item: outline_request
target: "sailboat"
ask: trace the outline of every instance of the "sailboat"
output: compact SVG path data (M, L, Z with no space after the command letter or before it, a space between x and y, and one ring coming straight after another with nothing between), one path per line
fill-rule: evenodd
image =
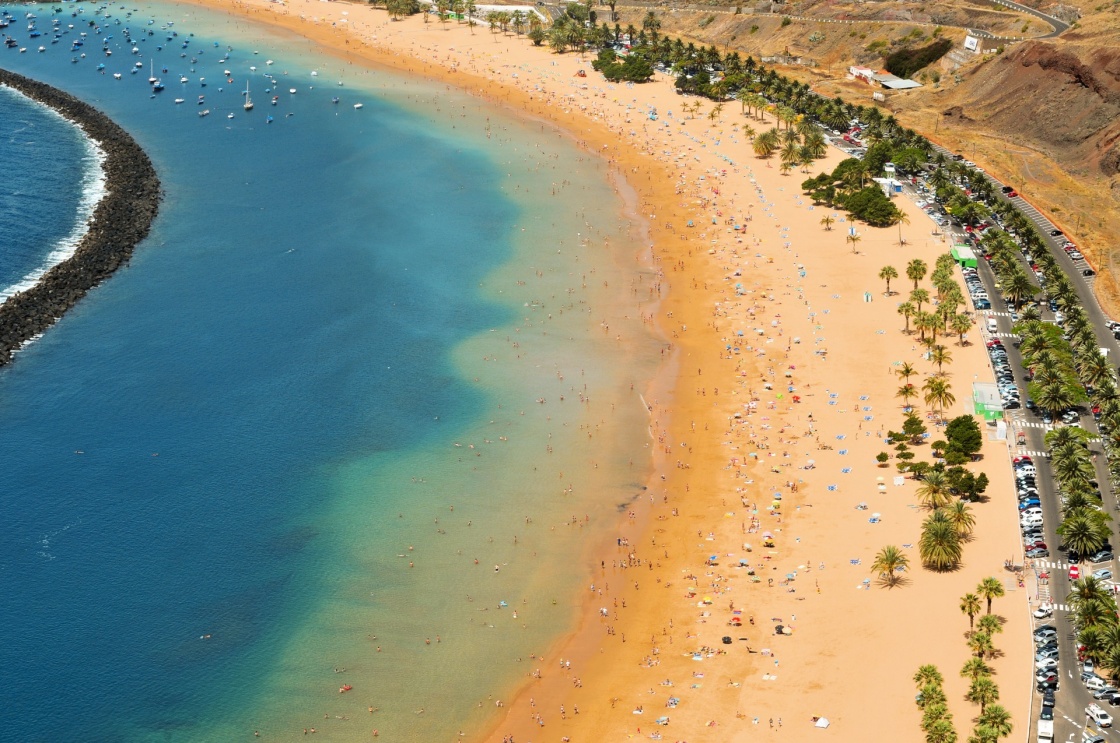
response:
M154 61L150 60L150 72L149 83L154 85L157 81L157 79L154 75Z
M248 79L246 85L245 97L245 101L243 107L245 111L250 111L253 109L254 105L251 99L249 91L249 84Z

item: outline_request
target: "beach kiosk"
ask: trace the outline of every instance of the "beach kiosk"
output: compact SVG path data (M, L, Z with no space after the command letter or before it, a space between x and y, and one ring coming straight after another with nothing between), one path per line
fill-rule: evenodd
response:
M977 382L973 384L973 392L974 414L982 417L988 421L1003 419L1003 409L998 387L994 384Z
M977 268L978 262L975 254L969 246L964 244L955 244L951 251L952 256L956 263L963 268Z

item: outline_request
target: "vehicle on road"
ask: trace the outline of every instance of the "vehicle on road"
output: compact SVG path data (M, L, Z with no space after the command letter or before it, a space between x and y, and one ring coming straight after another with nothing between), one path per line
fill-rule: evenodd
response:
M1112 723L1112 718L1099 704L1090 704L1085 711L1087 716L1095 722L1099 727L1103 728L1110 727Z
M1070 580L1076 580L1080 579L1080 569L1078 565L1071 565L1069 569L1068 575Z
M1051 714L1050 719L1040 719L1037 726L1037 743L1052 743L1054 736L1054 725Z
M1049 604L1042 604L1033 612L1033 616L1037 619L1047 618L1053 615L1053 607Z

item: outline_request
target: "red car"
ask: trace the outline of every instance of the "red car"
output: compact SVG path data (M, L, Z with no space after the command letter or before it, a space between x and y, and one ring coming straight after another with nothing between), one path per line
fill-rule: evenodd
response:
M1078 565L1071 565L1069 569L1069 580L1078 580L1080 577L1080 569Z
M1008 192L1007 197L1010 198L1014 198L1018 196L1018 194L1016 191L1012 190L1013 191Z

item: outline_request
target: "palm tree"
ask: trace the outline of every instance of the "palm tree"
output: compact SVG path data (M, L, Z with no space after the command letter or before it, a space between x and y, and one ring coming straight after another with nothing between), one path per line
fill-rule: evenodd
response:
M821 218L820 222L824 227L826 231L831 231L832 225L836 220L831 216L827 215ZM879 276L882 278L882 275Z
M926 404L937 408L939 416L943 418L945 408L954 404L956 399L952 393L950 384L944 379L933 377L927 379L922 388L925 393L924 400Z
M1003 627L999 616L988 614L978 619L977 626L980 632L984 632L992 636L1003 631Z
M1074 581L1071 593L1067 597L1068 603L1075 608L1080 605L1092 601L1105 601L1111 597L1111 591L1098 578L1087 576L1082 579Z
M876 575L889 587L896 585L899 579L898 572L907 570L909 562L908 558L897 546L887 545L880 550L871 566L871 572Z
M961 313L954 316L951 321L952 329L954 333L958 334L959 338L958 344L964 346L964 335L973 327L973 320L967 313Z
M974 628L974 618L981 610L980 598L975 593L967 593L961 599L960 610L969 617L970 631Z
M897 271L893 266L887 265L880 270L878 277L886 281L886 296L891 296L890 283L891 279L897 279L899 275Z
M998 701L999 697L999 691L997 686L990 677L979 677L973 681L968 692L966 697L969 701L980 705L981 711L981 715L983 715L987 706L992 703Z
M914 682L919 689L929 684L934 684L939 686L943 684L943 676L935 665L930 664L926 664L919 667L913 678Z
M987 602L987 614L991 614L992 600L1005 595L1005 591L1002 583L996 577L989 577L982 580L977 586L976 593Z
M846 237L846 241L852 244L852 251L854 255L857 252L856 247L857 244L861 239L860 235L856 234L848 234Z
M899 211L896 216L897 222L899 226L899 246L905 245L905 241L903 237L901 228L903 224L909 225L910 221L908 216L905 212Z
M1101 549L1109 536L1109 528L1100 521L1087 513L1077 512L1069 515L1062 521L1057 530L1067 548L1078 555L1090 555Z
M952 355L945 346L938 345L931 348L931 361L937 365L939 375L943 374L942 368L944 363L952 363Z
M969 678L972 682L979 678L991 675L992 669L982 659L976 658L971 658L963 665L960 675ZM977 611L979 610L979 606L977 606Z
M978 721L979 726L986 727L990 729L995 733L996 739L1006 737L1011 734L1013 727L1011 721L1011 715L1006 709L999 705L992 704L983 711Z
M908 302L903 302L897 307L897 312L905 318L905 326L904 333L909 334L910 332L909 323L910 319L915 313L915 309L912 303Z
M922 304L930 301L930 295L928 291L924 289L914 289L911 293L909 298L911 302L915 303L918 313L922 312Z
M951 719L951 715L947 714L932 722L925 730L927 743L957 743L957 734Z
M948 517L954 524L961 538L965 539L971 534L975 526L976 520L971 508L962 500L956 500L949 505L946 509Z
M647 31L656 43L657 34L661 27L661 22L656 13L652 10L647 12L647 13L642 22L642 30Z
M908 263L906 271L907 278L914 282L914 289L918 289L918 282L927 275L928 268L925 262L919 259L913 259Z
M948 477L944 472L934 470L927 474L916 491L916 495L923 505L931 511L935 511L949 504L951 500Z
M908 382L909 378L919 372L908 362L903 362L899 368L894 372L905 381L903 382Z
M895 396L903 398L903 404L904 408L910 408L910 399L916 397L918 393L914 385L910 383L906 383L896 391Z
M953 523L940 511L935 511L923 523L921 536L919 542L919 553L924 564L927 568L938 571L944 571L954 569L960 561L962 552L959 536Z
M976 657L982 659L985 654L989 654L994 652L994 646L992 643L990 635L981 632L977 632L970 636L967 644L971 651L976 654Z

